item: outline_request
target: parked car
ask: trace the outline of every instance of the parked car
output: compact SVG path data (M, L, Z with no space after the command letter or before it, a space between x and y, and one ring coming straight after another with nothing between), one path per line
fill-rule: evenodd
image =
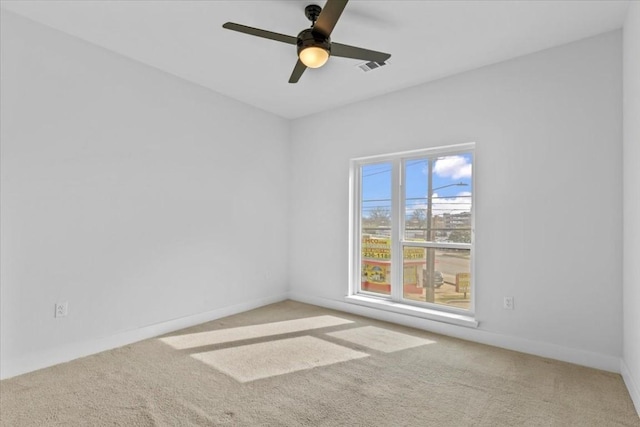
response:
M443 274L439 271L435 270L433 276L433 284L435 288L440 288L444 283L444 279ZM427 273L425 268L423 271L423 282L424 280L423 286L427 287Z

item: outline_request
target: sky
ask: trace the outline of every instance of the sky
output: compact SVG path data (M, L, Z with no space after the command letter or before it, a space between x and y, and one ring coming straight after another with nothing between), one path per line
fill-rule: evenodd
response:
M471 207L472 179L472 155L467 153L450 156L440 157L435 160L432 173L434 195L432 203L433 215L440 215L445 212L452 213L469 212ZM363 216L367 217L372 208L379 207L390 209L391 189L391 162L384 162L375 164L363 165L362 173ZM409 217L415 209L426 209L428 186L428 159L426 158L404 160L405 169L406 213Z

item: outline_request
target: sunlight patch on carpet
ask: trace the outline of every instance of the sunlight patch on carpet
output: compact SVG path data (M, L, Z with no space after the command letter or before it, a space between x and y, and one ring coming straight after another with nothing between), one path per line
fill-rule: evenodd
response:
M247 382L270 377L361 358L368 357L368 354L357 351L310 336L299 337L265 342L206 352L193 354L192 357L226 374L240 382Z
M191 348L257 338L335 326L352 323L352 321L329 315L320 316L276 322L264 324L254 325L217 330L160 338L160 340L176 349L187 349Z
M429 344L436 343L434 341L413 336L385 329L372 326L365 326L367 327L356 328L329 333L327 335L375 350L388 353Z

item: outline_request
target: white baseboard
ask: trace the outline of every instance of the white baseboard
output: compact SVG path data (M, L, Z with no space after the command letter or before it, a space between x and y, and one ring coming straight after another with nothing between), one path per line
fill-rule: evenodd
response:
M620 369L622 377L628 390L637 412L640 418L640 390L639 383L635 381L630 372L628 368L624 359L622 359L620 365Z
M608 355L542 342L470 328L440 322L363 306L340 301L291 292L288 297L293 300L363 316L425 330L436 333L479 343L539 356L612 372L620 373L620 357Z
M76 343L71 343L43 351L29 354L19 358L0 361L0 379L8 378L94 354L192 326L257 308L266 305L286 300L288 295L284 293L277 296L262 298L189 316L158 323L100 338Z

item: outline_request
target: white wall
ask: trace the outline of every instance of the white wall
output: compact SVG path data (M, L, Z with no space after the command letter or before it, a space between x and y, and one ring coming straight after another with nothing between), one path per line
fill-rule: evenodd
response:
M287 289L287 257L286 228L289 138L289 122L40 25L3 11L1 41L2 128L1 225L1 376L6 377L217 316L285 298ZM69 301L69 316L54 320L54 302Z
M623 281L623 355L622 372L638 412L640 415L640 243L640 162L640 2L631 2L624 28L624 84L624 133L623 154L624 170L623 245L624 258Z
M622 225L621 32L617 31L373 99L292 122L292 203L290 277L293 298L380 317L380 312L343 303L348 281L348 167L350 158L458 143L476 141L476 248L477 320L481 323L477 330L394 315L386 318L457 336L616 371L622 351ZM503 296L515 296L515 311L502 309Z

